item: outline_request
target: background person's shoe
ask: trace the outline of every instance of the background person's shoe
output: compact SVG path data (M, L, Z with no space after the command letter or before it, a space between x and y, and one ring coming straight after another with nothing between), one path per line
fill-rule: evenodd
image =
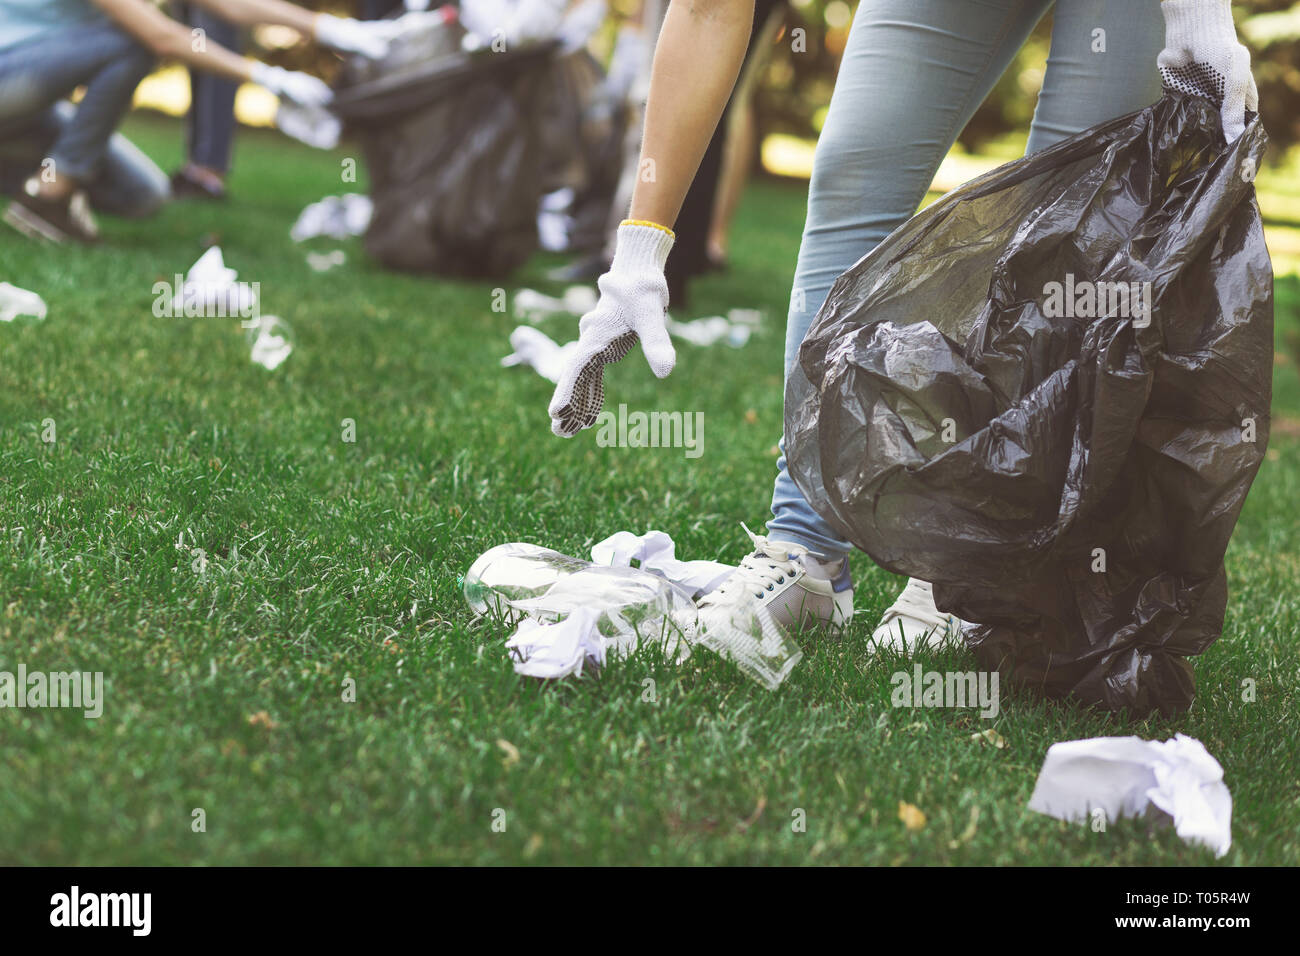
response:
M170 178L172 196L177 199L196 198L222 202L228 197L224 184L218 177L204 177L187 166L183 166L175 171Z
M877 648L890 647L902 653L909 654L925 646L936 647L957 637L964 622L952 615L941 612L935 606L931 584L910 577L906 586L894 603L885 613L872 635L872 641Z
M5 222L27 236L55 242L75 241L93 245L99 241L99 232L84 192L76 191L67 198L59 200L44 199L30 182L24 192L13 198L3 216Z
M763 610L762 619L770 619L785 633L794 634L807 628L822 625L838 628L849 622L853 612L853 592L847 558L826 562L803 546L755 535L746 528L755 548L718 588L700 598L698 604L702 623L722 612L730 613Z

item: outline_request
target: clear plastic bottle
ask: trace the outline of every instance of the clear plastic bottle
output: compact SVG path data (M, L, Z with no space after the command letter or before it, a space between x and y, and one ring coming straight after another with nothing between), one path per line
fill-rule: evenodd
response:
M562 578L578 572L589 566L588 562L539 546L525 543L509 543L492 548L476 559L462 579L463 596L476 615L491 613L513 621L525 615L512 609L513 602L541 597Z

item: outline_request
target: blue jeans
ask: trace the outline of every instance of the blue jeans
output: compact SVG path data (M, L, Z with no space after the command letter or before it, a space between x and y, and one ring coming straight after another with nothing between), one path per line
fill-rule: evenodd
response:
M7 189L14 189L14 180L38 172L44 159L52 159L56 173L77 180L86 190L94 208L124 216L145 216L156 210L171 195L167 178L142 152L114 130L130 106L134 90L155 64L153 56L128 35L104 20L76 24L0 52L0 159ZM60 101L83 84L86 92L78 105Z
M1055 5L1050 53L1026 149L1031 153L1104 121L1144 107L1159 98L1161 89L1156 60L1164 44L1164 24L1158 3L1147 0L990 0L863 0L857 9L815 156L808 205L787 325L785 372L797 361L799 347L836 278L914 213L957 136L1002 75L1041 17ZM813 510L787 472L783 439L768 528L771 538L801 544L834 560L853 548ZM1092 52L1102 42L1105 52Z
M187 157L191 162L222 173L228 172L236 124L234 106L239 83L191 67L190 74L191 104L186 124ZM178 4L178 17L196 29L202 29L209 40L233 52L239 52L240 32L238 27L214 15L196 4Z

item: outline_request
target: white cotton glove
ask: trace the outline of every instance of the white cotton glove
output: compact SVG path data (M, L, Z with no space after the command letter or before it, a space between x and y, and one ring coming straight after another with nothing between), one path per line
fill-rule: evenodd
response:
M252 68L252 80L277 96L299 106L320 108L329 104L333 98L333 93L329 87L318 78L302 72L292 71L258 62L254 62Z
M505 33L508 42L523 43L554 38L558 33L566 11L567 0L519 0L507 22Z
M1221 103L1222 124L1227 141L1232 143L1245 130L1245 111L1258 112L1258 93L1250 68L1250 52L1238 40L1232 16L1230 0L1163 0L1161 5L1166 23L1166 46L1157 59L1164 84L1169 88L1198 95L1212 94L1212 98Z
M323 12L317 15L315 22L315 38L321 44L341 52L356 53L371 59L380 59L387 55L388 49L395 32L394 20L359 21L349 18L340 18Z
M507 49L555 37L564 18L567 0L461 0L460 21L474 38L474 46L488 46L497 40L504 40Z
M577 347L568 358L549 407L553 433L566 438L594 424L603 404L603 366L621 360L639 340L648 363L656 376L664 379L673 369L676 355L665 324L669 294L663 268L675 238L671 231L653 224L625 220L617 229L616 250L610 269L597 280L601 295L595 308L580 319Z

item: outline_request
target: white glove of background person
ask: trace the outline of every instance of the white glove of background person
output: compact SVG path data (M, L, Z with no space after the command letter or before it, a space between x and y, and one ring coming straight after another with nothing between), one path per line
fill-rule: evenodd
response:
M484 46L490 46L496 39L504 40L507 48L554 37L557 33L564 16L567 0L463 0L460 9L460 23Z
M254 61L252 68L252 80L277 96L295 104L306 107L324 107L332 101L333 93L329 87L318 78L302 72L291 71Z
M508 44L522 44L530 42L551 39L557 36L566 11L567 0L520 0L515 6L505 26L505 37Z
M1166 47L1158 56L1158 65L1165 85L1173 89L1196 93L1211 89L1222 96L1222 123L1227 141L1231 143L1244 132L1246 111L1258 112L1258 93L1250 68L1250 52L1238 40L1232 16L1230 0L1163 0L1161 5L1166 23Z
M345 19L322 13L315 19L315 38L321 44L341 52L356 53L371 59L380 59L387 55L389 45L395 33L394 20L359 21L349 18Z
M553 433L566 438L594 424L604 400L603 377L604 366L621 360L639 340L648 363L657 378L665 378L675 366L675 351L665 324L669 293L663 270L675 237L670 230L652 223L626 220L618 227L615 254L609 271L597 280L601 295L594 310L581 318L577 347L567 359L549 407Z

